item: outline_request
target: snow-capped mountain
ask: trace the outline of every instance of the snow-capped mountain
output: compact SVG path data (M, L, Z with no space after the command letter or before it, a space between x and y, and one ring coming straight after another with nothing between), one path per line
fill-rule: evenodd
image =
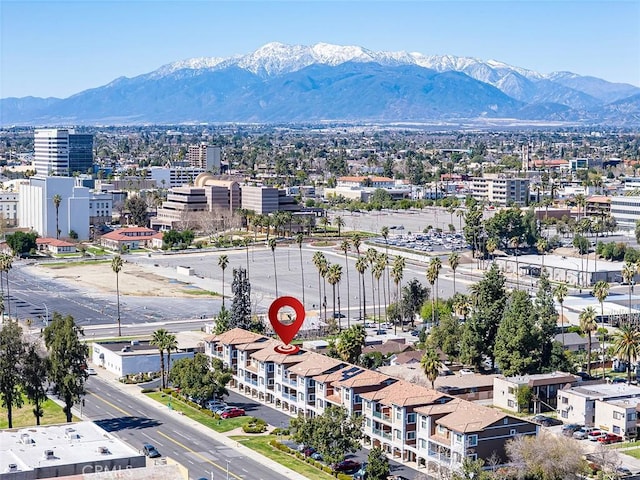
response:
M640 88L565 72L544 74L498 61L446 55L425 55L415 52L377 52L357 46L343 46L320 43L311 46L289 45L275 42L264 45L252 53L225 58L204 57L181 60L134 78L118 78L107 85L81 92L63 100L1 99L1 123L66 123L120 122L241 121L264 122L333 120L400 121L425 121L482 117L507 117L554 121L628 123L639 122L634 113ZM606 106L622 101L626 108Z

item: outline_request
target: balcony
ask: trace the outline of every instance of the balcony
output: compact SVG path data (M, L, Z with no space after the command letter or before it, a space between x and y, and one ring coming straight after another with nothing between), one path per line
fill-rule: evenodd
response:
M249 377L245 377L244 382L252 385L256 386L258 385L258 381Z
M379 429L372 428L372 434L377 436L388 440L392 440L392 434Z
M282 382L284 384L286 384L294 386L298 386L298 384L297 377L293 376L295 377L283 377Z
M372 413L374 417L379 418L388 422L390 422L393 420L392 419L391 415L389 415L383 412L377 411L373 411Z

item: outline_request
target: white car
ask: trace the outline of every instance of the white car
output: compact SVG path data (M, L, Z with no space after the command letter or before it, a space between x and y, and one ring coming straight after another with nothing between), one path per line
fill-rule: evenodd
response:
M97 375L97 373L95 369L91 367L89 367L86 369L86 373L89 375Z

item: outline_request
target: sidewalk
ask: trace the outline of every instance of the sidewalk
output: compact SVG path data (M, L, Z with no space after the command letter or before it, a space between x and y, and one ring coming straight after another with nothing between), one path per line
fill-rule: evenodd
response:
M100 379L104 380L127 394L136 397L157 409L163 409L167 412L173 412L177 420L195 429L230 448L233 448L243 455L253 459L258 463L288 479L297 480L308 480L308 478L283 466L272 460L229 438L228 436L242 434L236 430L225 433L220 433L210 429L174 410L170 410L165 406L157 402L141 392L141 388L138 385L124 384L118 381L117 376L100 367L93 365ZM74 406L73 411L74 415L85 420L80 413L79 409Z

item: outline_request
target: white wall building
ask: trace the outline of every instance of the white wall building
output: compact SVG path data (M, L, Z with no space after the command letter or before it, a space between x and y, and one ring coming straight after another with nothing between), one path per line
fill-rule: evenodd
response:
M611 198L611 215L616 220L618 227L626 229L634 229L637 221L640 220L640 196L616 196Z
M205 143L202 144L189 146L187 154L187 160L190 166L196 168L204 169L209 172L216 174L220 173L221 159L221 147L208 145Z
M0 195L0 218L2 218L5 226L10 227L14 227L18 225L18 201L19 197L17 192L2 192Z
M35 176L30 178L28 183L21 184L19 188L18 221L19 227L32 229L37 232L40 236L56 238L56 217L61 237L68 237L72 230L76 232L80 240L89 239L89 202L91 195L89 188L76 186L73 177L47 177ZM57 214L53 199L56 194L62 199Z
M68 176L74 172L85 173L93 167L93 135L87 134L76 134L73 129L36 129L34 133L34 158L33 165L38 175L43 176L55 175Z
M151 167L147 172L147 178L149 178L156 181L157 186L161 188L173 188L185 185L193 185L197 176L202 173L206 172L206 169L197 167L171 167L167 168L163 167Z

